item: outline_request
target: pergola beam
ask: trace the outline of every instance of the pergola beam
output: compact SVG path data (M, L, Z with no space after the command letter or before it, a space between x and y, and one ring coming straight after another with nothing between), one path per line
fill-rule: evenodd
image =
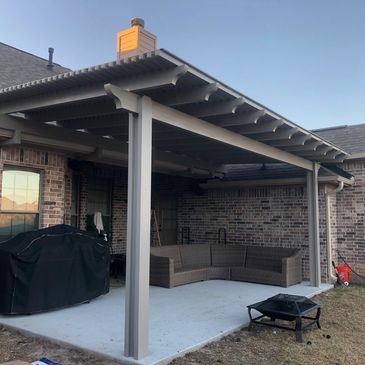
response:
M235 99L226 101L218 102L220 103L209 104L198 106L190 110L189 109L189 114L199 118L213 116L217 115L234 114L239 106L245 104L245 99L243 97Z
M316 149L315 153L312 153L314 152L309 150L305 151L298 151L297 153L301 155L299 156L309 156L315 158L313 157L319 156L317 157L326 156L329 151L333 150L333 147L324 145L322 145Z
M99 117L111 115L115 113L119 113L115 109L114 105L112 101L108 99L101 99L100 101L88 102L83 102L80 104L73 104L65 106L61 105L44 110L40 110L30 111L25 113L27 118L31 120L35 120L39 122L56 121L68 121L84 119L97 116Z
M238 133L246 135L265 133L275 133L279 127L283 125L284 124L283 120L279 119L280 120L277 120L261 122L255 125L248 125L241 128L237 131Z
M302 158L276 148L254 140L217 126L187 114L162 105L156 102L152 102L152 112L153 118L162 122L183 130L217 141L276 160L287 163L309 170L313 168L311 161ZM106 84L105 88L108 94L115 100L117 109L121 108L136 113L138 112L137 106L139 96L133 93L124 90L112 84Z
M163 104L169 106L177 106L181 105L190 104L196 102L208 101L211 95L217 91L219 87L219 83L211 83L206 85L197 87L190 90L177 91L172 93L172 92L162 97L158 98L158 101Z
M0 114L12 113L31 110L64 104L77 102L106 96L103 83L80 88L70 89L65 92L57 92L33 96L2 103L0 107ZM114 82L115 85L124 89L136 91L146 90L164 85L176 85L179 78L186 74L188 69L186 66L182 65L169 70L158 71L147 76L143 75L126 79L121 79Z
M125 135L127 140L128 134L128 127L125 125L121 125L119 126L111 127L107 127L103 128L99 126L99 128L86 128L91 132L96 135L105 136L120 136Z
M71 120L61 120L57 122L60 125L65 128L74 129L93 129L102 128L117 127L123 125L127 126L128 118L127 113L115 113L101 118L97 117L88 119L88 118L75 119Z
M232 127L237 126L248 125L253 124L254 125L258 123L259 119L263 117L267 112L264 109L242 113L235 113L235 114L216 117L211 117L207 120L218 126L223 127Z
M327 153L325 156L320 157L316 157L316 161L322 163L334 163L334 162L338 163L342 163L348 156L339 151L336 152L340 152L334 157L332 157L332 152Z
M12 137L6 140L0 142L0 146L18 145L22 144L21 143L22 137L22 131L20 130L14 130L13 135Z
M281 148L292 146L301 146L305 145L306 142L312 139L312 136L303 134L301 135L300 136L299 133L294 135L291 139L285 139L272 141L269 143L273 146L278 147L283 147Z
M257 136L257 140L262 141L268 142L278 140L288 139L289 141L298 131L298 129L289 127L290 128L281 129L274 132L276 133L268 133L260 134Z
M128 144L114 139L106 138L88 133L77 131L64 129L61 127L39 123L33 123L23 118L5 115L0 115L0 126L4 131L0 130L0 135L12 139L16 130L21 134L21 141L34 144L40 144L44 146L50 146L65 150L88 154L94 153L96 148L107 151L114 152L120 152L123 156L127 156L128 148ZM153 151L153 158L156 163L166 167L170 166L173 170L176 166L189 169L194 168L220 173L225 172L223 168L214 164L209 161L200 160L177 154L161 151L155 148Z
M316 151L319 146L323 144L321 141L312 141L299 146L289 146L287 147L283 146L283 149L284 147L286 151L294 152L307 151Z

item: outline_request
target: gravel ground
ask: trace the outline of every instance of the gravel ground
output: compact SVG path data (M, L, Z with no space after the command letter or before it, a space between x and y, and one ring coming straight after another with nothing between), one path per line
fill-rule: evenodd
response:
M352 286L348 288L339 288L315 297L315 301L322 305L322 314L321 318L322 330L315 329L306 331L304 335L304 340L301 344L294 342L294 333L256 325L253 330L249 332L244 329L224 338L182 358L174 360L170 365L195 365L199 364L210 365L222 364L233 365L290 365L304 365L308 364L323 365L365 365L365 286ZM33 361L45 356L64 365L117 365L120 363L96 357L87 353L55 344L19 333L15 331L0 326L0 361L4 362L14 360Z

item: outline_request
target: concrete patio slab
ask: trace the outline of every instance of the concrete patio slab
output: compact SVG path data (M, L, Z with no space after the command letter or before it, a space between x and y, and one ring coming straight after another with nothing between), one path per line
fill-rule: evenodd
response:
M206 344L232 332L249 323L246 306L279 293L288 293L310 297L327 290L333 286L324 284L319 288L311 287L307 282L287 288L232 281L213 280L181 286L171 289L156 287L150 287L150 354L145 358L137 362L123 356L124 332L124 288L113 288L110 293L94 300L90 303L50 312L24 316L0 316L0 323L12 327L51 339L53 341L65 343L74 346L128 363L148 365L157 364L165 364L174 358L199 348Z

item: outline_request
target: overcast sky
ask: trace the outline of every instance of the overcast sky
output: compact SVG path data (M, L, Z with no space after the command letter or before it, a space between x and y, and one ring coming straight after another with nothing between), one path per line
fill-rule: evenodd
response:
M359 0L225 0L221 1L209 0L80 0L0 0L0 41L46 58L49 45L55 48L55 61L69 68L76 69L110 61L115 58L116 32L128 28L132 17L144 18L147 29L158 36L158 48L164 48L223 82L308 129L337 125L365 123L365 1Z

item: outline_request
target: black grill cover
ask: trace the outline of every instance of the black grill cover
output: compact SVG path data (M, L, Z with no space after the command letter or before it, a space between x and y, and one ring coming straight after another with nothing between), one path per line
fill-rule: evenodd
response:
M101 239L88 233L66 225L58 225L52 227L20 234L9 240L0 243L0 314L19 314L39 312L85 302L109 291L109 276L110 254L108 243Z

